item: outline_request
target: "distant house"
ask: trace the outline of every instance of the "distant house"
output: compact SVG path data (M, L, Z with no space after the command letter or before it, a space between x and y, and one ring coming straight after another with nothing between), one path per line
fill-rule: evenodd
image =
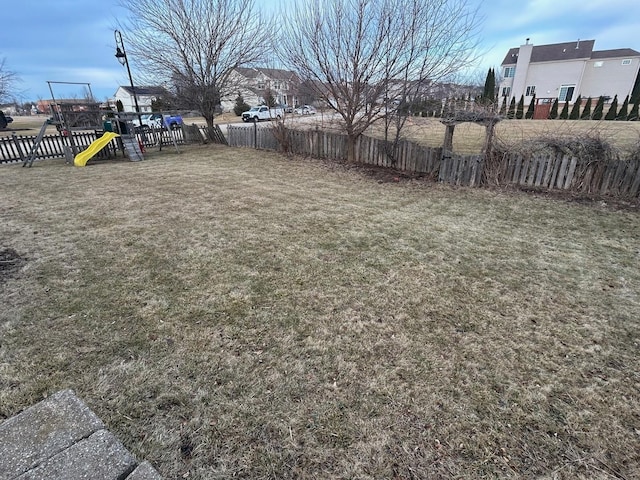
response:
M298 104L298 90L300 82L296 74L292 71L259 67L253 68L240 67L233 70L229 81L231 93L222 99L221 103L223 112L230 111L234 108L238 94L242 95L244 102L252 106L264 103L266 91L270 90L277 104L283 104L294 106Z
M166 95L167 91L163 87L151 86L135 86L135 92L139 107L141 112L152 112L152 102L157 99ZM132 88L128 86L119 86L113 98L109 102L113 109L119 99L122 103L124 112L135 112L135 100Z
M61 110L67 112L75 112L96 111L98 105L95 101L88 99L71 98L71 99L46 99L42 99L37 101L35 109L38 112L44 113L52 116L54 108L56 111Z
M593 51L595 40L580 40L572 42L535 46L527 39L526 43L517 48L511 48L501 64L503 80L499 83L499 95L507 101L513 97L517 99L524 95L526 103L535 94L538 99L557 99L561 102L574 102L578 95L595 98L602 96L612 99L617 94L619 101L630 95L640 68L640 52L627 48Z

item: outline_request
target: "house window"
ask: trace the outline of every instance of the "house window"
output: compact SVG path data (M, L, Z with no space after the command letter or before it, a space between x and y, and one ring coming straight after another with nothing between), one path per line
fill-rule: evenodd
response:
M622 65L630 65L631 63L631 59L626 59L622 60Z
M570 102L572 99L573 94L575 89L575 85L562 85L560 88L558 99L560 101L566 102Z
M535 95L535 86L527 86L526 88L526 92L525 96L531 96Z
M515 76L515 67L505 67L504 76L506 78L510 78Z
M505 97L509 97L510 95L511 87L503 87L502 90L502 96Z
M257 88L260 89L265 89L265 83L263 82L259 82Z
M597 68L600 67L602 67L604 62L602 61L596 61L593 66Z

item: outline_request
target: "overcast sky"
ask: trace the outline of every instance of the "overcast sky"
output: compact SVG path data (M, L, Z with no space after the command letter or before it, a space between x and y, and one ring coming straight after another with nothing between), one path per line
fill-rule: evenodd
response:
M0 59L5 58L5 67L20 76L18 101L29 101L51 97L47 81L90 83L93 94L100 101L112 96L119 85L129 85L126 69L115 60L114 28L126 12L117 6L117 0L13 0L2 8L2 28L0 32ZM640 0L468 0L478 6L484 17L480 34L481 47L483 54L476 68L484 73L490 67L498 67L509 48L522 45L527 37L535 45L570 41L596 39L595 49L631 48L640 51ZM54 93L57 98L83 96L82 86L66 86L53 84ZM274 8L280 4L281 0L256 0L263 9ZM136 77L134 58L130 58L131 65Z

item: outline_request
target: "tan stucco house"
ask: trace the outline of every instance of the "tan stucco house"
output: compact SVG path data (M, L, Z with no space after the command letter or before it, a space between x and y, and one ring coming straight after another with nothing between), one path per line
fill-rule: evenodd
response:
M288 70L259 67L249 68L240 67L235 69L230 76L228 93L221 101L222 111L233 111L238 94L241 94L245 102L251 106L259 105L265 101L264 94L269 88L277 104L283 104L294 106L298 104L298 90L300 82L296 74Z
M630 95L640 68L640 52L628 48L594 51L595 40L581 40L563 43L535 46L527 39L526 44L510 49L501 65L503 78L499 85L499 96L508 101L514 96L517 100L524 94L526 105L535 93L537 99L556 99L560 102L574 102L578 96L596 98L602 96L610 100L617 94L619 101Z

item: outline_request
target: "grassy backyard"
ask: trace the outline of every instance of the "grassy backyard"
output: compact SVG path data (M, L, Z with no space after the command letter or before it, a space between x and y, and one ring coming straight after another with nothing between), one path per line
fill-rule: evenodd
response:
M193 147L180 154L152 154L143 163L105 162L74 169L61 160L0 168L0 250L20 255L0 264L0 422L59 389L72 388L138 458L149 460L167 479L460 478L632 479L640 477L640 219L638 211L613 209L604 202L584 203L503 191L456 188L414 181L382 182L357 170L312 160L288 159L274 153L209 146Z

